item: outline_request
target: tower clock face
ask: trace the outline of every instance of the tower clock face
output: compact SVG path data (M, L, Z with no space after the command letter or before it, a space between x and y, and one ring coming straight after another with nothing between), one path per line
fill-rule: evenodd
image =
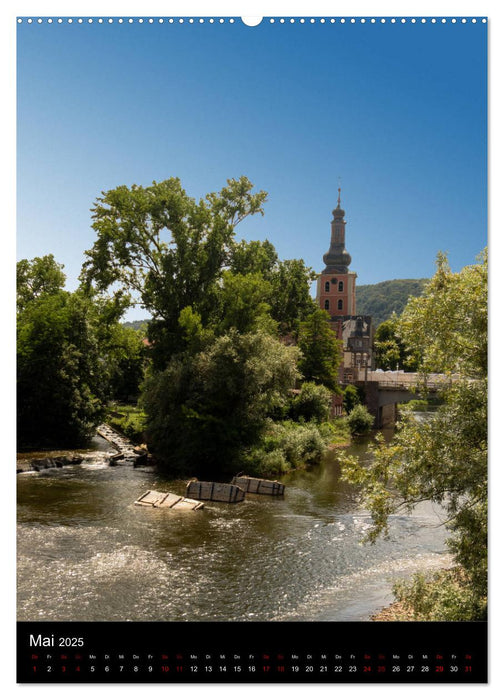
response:
M336 284L337 282L337 278L332 278L331 281L332 284Z

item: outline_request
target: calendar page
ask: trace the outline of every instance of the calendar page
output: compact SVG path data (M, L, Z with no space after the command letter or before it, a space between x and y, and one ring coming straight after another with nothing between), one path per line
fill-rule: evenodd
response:
M17 681L23 684L76 683L487 683L487 17L477 16L367 15L157 16L134 14L17 17Z

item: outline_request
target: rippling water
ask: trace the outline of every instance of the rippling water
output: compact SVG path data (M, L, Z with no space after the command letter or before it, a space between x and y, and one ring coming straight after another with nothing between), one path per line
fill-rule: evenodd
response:
M242 504L206 503L204 510L186 512L144 508L132 504L147 488L184 494L185 481L171 481L149 470L106 466L99 453L81 465L18 476L18 620L366 620L373 611L391 601L391 581L414 571L442 566L448 562L439 512L427 503L410 516L393 517L390 539L371 546L359 543L370 524L370 517L358 507L356 491L341 482L338 464L330 454L318 468L286 476L286 497L281 500L249 495ZM363 445L352 448L360 459L368 459Z

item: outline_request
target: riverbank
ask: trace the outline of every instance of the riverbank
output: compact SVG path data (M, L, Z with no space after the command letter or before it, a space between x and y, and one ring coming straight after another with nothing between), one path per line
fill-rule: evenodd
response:
M370 620L378 622L412 621L416 620L411 610L401 602L397 601L383 608L373 615L371 616Z
M383 622L396 621L429 621L438 622L459 620L461 621L486 619L486 599L475 599L472 585L461 566L453 565L447 568L443 567L426 575L418 574L398 585L394 592L396 600L378 611L369 618L373 621Z

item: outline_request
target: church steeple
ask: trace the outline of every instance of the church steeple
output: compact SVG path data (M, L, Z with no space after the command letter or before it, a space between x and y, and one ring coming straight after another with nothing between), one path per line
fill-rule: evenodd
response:
M348 267L351 262L351 256L345 248L345 233L346 221L344 220L345 212L341 207L341 189L339 186L338 191L338 196L337 207L333 211L333 219L331 223L331 238L330 247L327 253L322 257L326 267L322 273L333 273L348 274Z

